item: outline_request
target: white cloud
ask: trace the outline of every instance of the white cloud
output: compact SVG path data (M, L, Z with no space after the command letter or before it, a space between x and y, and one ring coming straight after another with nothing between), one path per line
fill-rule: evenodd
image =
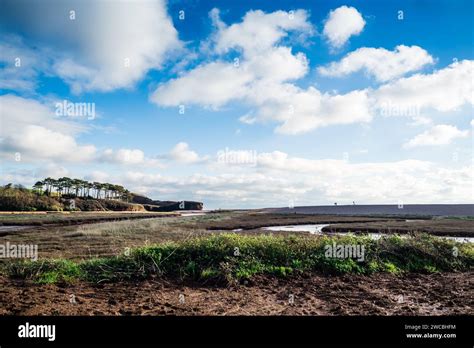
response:
M245 100L249 98L249 91L259 80L278 82L297 79L302 77L308 72L308 62L305 55L301 53L293 55L290 48L284 47L272 48L261 54L249 57L238 64L222 62L213 62L201 65L177 78L160 85L150 97L153 102L163 106L175 106L183 104L199 104L216 109L233 100Z
M366 91L360 91L356 90L343 95L335 95L327 93L323 93L312 87L305 90L290 84L267 84L260 86L259 91L254 91L255 100L255 104L259 106L258 117L263 120L275 120L281 123L276 129L277 132L285 134L298 134L308 132L316 128L321 127L338 124L347 124L365 122L369 122L372 118L370 111L370 106L368 96Z
M49 104L33 99L20 97L12 94L0 95L1 114L0 115L1 119L0 136L10 135L23 128L29 125L35 125L40 126L60 132L65 134L72 135L76 134L84 130L84 126L65 118L59 118L55 117L55 111L53 107L53 103Z
M88 161L92 159L97 149L92 145L78 145L72 136L51 130L41 126L33 125L29 125L19 129L13 134L3 136L1 143L4 151L19 152L22 157L30 160L39 158L56 160L61 161Z
M9 35L2 35L0 38L0 61L4 66L0 71L0 89L12 90L26 92L33 92L37 84L36 77L41 70L44 73L48 71L48 58L42 57L42 53L37 49L32 49L26 46L20 37Z
M231 49L238 48L243 50L246 56L252 56L259 52L264 52L272 47L285 37L287 36L288 32L294 31L310 35L313 31L312 25L308 22L308 13L303 10L297 10L292 13L281 11L276 11L272 13L265 13L259 10L255 11L248 11L243 18L241 23L238 23L227 26L220 20L218 11L214 9L211 13L211 16L218 29L214 36L215 48L216 52L221 53L225 53Z
M265 109L263 116L269 116L273 112L284 120L282 124L276 128L277 132L285 134L298 134L308 132L316 128L334 125L339 125L370 122L372 119L367 91L361 91L357 90L341 95L334 95L326 93L322 94L317 90L313 88L305 90L295 89L285 97L286 105L275 99L274 101L279 103L275 109ZM288 113L288 106L292 107L294 111Z
M98 2L73 0L66 2L47 1L41 4L28 1L10 2L5 3L4 12L5 20L13 20L25 31L56 52L53 70L70 85L75 93L86 91L109 91L120 88L128 88L144 77L148 70L160 68L171 52L182 47L163 0L147 0L127 1L115 3L104 1ZM70 10L75 11L75 20L70 19ZM44 13L55 20L44 20Z
M101 157L104 161L113 163L122 164L141 164L145 161L145 157L144 152L138 149L119 149L115 151L111 149L107 149L102 153Z
M292 54L291 48L279 46L271 48L260 54L254 56L250 56L243 64L243 69L248 71L253 75L255 79L264 79L268 81L290 81L299 79L305 76L309 69L309 63L306 57L303 53Z
M372 48L362 47L350 53L340 60L318 69L319 73L325 76L338 77L344 76L358 71L363 70L369 75L375 77L376 81L385 82L397 78L413 71L417 71L428 64L432 64L434 61L427 51L417 46L412 46L398 45L393 52L382 48Z
M334 48L340 48L348 41L351 36L360 34L365 26L365 21L360 13L353 7L342 6L330 12L327 20L324 26L323 32L329 43Z
M395 204L400 200L406 203L438 203L441 196L444 203L473 203L472 191L465 189L472 186L474 169L471 165L456 169L445 168L431 162L414 160L408 160L391 162L353 163L333 159L315 160L293 157L281 152L260 154L257 167L244 167L248 171L243 172L212 175L195 174L187 176L170 176L137 172L127 172L121 180L130 188L139 187L142 192L161 199L194 199L204 201L208 207L246 207L287 206L290 199L304 205L328 204L334 202L350 204L355 201L359 204ZM168 192L160 192L155 188L165 186Z
M257 166L227 166L219 168L225 173L207 174L195 173L190 175L162 174L139 171L116 172L95 171L86 179L119 183L132 191L142 193L156 199L167 200L187 199L204 201L206 208L264 207L269 206L287 206L290 200L302 205L330 204L336 202L343 204L351 204L353 200L360 204L395 204L402 200L405 204L416 203L472 203L474 195L470 188L474 179L474 166L467 165L456 168L448 168L436 163L411 159L391 162L372 162L352 163L348 161L329 159L314 159L295 157L280 151L258 154ZM12 172L1 173L0 183L12 182L30 185L43 176L37 173L16 169ZM68 176L81 177L81 174L69 173Z
M427 146L446 145L451 143L454 139L466 137L468 136L469 132L468 130L460 130L454 126L448 125L435 125L430 129L422 133L417 135L406 143L404 144L404 148L411 148L421 146Z
M37 168L27 169L20 169L17 165L14 169L8 170L4 170L4 168L0 166L0 185L11 183L16 184L20 184L27 187L31 187L37 181L44 178L48 177L57 178L67 176L69 175L69 171L64 167L55 163L49 162L48 164L42 165Z
M239 118L239 121L245 124L251 125L255 123L258 120L255 117L248 113L244 115Z
M300 134L320 127L370 122L375 114L406 115L412 117L416 123L429 123L429 119L421 112L431 109L443 112L452 111L465 104L473 101L471 79L473 62L466 60L428 74L416 74L406 78L397 78L433 62L433 58L419 46L397 46L394 51L371 48L362 48L348 55L340 61L319 70L324 74L341 75L363 69L380 81L391 81L376 89L353 90L343 94L322 92L313 86L303 88L296 85L296 81L306 76L309 68L309 62L304 53L294 53L292 48L278 45L292 32L311 27L306 12L295 11L296 24L286 24L286 13L278 12L266 14L260 11L250 13L240 22L228 26L220 19L217 9L210 12L217 31L209 39L214 45L206 53L217 59L204 63L174 79L162 83L149 97L152 102L166 107L192 104L217 109L236 101L250 108L239 120L244 123L253 124L257 122L276 123L276 132L287 134ZM221 54L235 48L241 49L242 54L237 61L225 61ZM269 33L263 44L254 45L256 30L261 25ZM340 13L356 11L343 7ZM278 24L275 18L283 18L283 24ZM329 18L340 18L337 12ZM262 23L254 23L257 17Z
M126 166L154 167L165 168L164 164L156 158L152 158L146 157L144 152L139 149L132 149L122 148L115 150L109 148L104 150L96 156L96 161L102 163L102 162Z
M457 109L465 104L474 104L474 100L472 84L472 80L474 65L474 61L470 60L464 60L458 63L454 63L443 69L438 70L430 74L417 74L391 82L382 86L373 92L372 95L379 107L388 104L395 106L399 109L408 109L412 108L427 109L433 109L437 111L444 112L452 111Z
M292 48L281 46L274 46L289 31L311 27L305 11L295 11L294 18L290 19L289 14L282 11L266 14L260 11L247 13L242 22L227 27L214 11L212 15L218 31L214 34L216 53L223 52L235 47L241 48L245 55L236 63L219 61L203 64L194 69L160 85L150 97L153 102L163 106L176 106L182 104L196 104L216 109L233 101L240 101L255 109L241 118L243 123L253 123L257 121L272 121L280 124L276 130L281 133L296 134L309 131L315 128L335 124L348 124L358 122L367 122L371 120L367 91L353 91L344 95L322 93L314 87L303 89L289 82L304 77L308 71L309 62L303 53L292 53ZM264 42L255 46L258 27L263 30Z
M160 166L159 160L146 158L142 150L136 149L107 149L101 152L92 144L80 144L76 138L87 128L69 118L55 116L54 103L43 103L37 100L20 97L13 95L2 95L0 99L1 110L0 117L0 137L1 153L3 157L13 159L16 152L20 153L22 162L31 162L49 160L60 163L65 162L103 162L127 165L134 165L139 164L149 166Z
M85 179L92 182L105 182L109 180L110 176L109 174L103 171L102 171L95 170L91 172L91 174L85 176Z
M175 106L183 104L198 104L214 108L218 108L233 99L237 99L243 97L245 93L247 84L252 80L253 76L234 67L231 63L217 62L213 62L205 65L201 65L180 77L171 80L159 86L150 97L151 101L163 106Z
M395 162L363 163L350 163L344 160L326 159L316 160L289 156L288 154L280 151L274 151L270 153L261 153L258 157L258 166L261 168L291 172L297 174L307 173L336 178L346 176L352 172L358 172L364 175L379 175L390 171L395 174L403 172L408 172L415 173L419 171L425 171L431 168L431 164L425 161L409 160Z
M170 152L168 157L177 162L187 164L191 164L205 161L208 159L205 157L201 158L196 152L190 149L188 144L184 142L179 142L181 143L176 144Z
M94 145L81 145L76 142L75 135L84 129L83 127L71 121L61 120L54 117L54 110L50 107L35 100L19 97L12 95L4 95L0 97L1 113L0 142L2 146L3 155L19 152L23 161L46 159L62 161L87 161L92 159L96 151Z

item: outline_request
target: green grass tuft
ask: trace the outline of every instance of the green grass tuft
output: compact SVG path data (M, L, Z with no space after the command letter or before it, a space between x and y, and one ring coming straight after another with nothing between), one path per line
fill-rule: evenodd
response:
M95 282L110 282L135 279L144 279L153 276L184 279L207 280L234 282L249 279L258 274L271 274L282 277L305 272L320 272L332 274L352 273L365 274L376 272L386 272L397 274L408 272L423 272L462 271L471 269L474 264L474 247L469 243L463 244L426 235L404 238L393 236L373 240L365 236L287 236L261 235L253 236L234 234L218 234L180 242L166 243L134 249L129 256L122 255L114 257L89 260L77 263L65 260L10 262L6 268L6 273L12 277L28 278L41 283L69 282L76 280L83 280ZM325 245L339 244L364 246L364 260L353 258L334 258L325 256Z

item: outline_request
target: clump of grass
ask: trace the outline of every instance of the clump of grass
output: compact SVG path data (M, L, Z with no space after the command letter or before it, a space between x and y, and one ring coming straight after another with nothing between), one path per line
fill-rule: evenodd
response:
M425 235L406 238L391 236L375 240L362 236L285 236L263 235L253 236L234 234L218 234L179 242L169 242L135 249L128 255L89 260L76 263L65 260L13 263L7 267L7 273L14 277L30 278L41 283L53 283L61 281L85 280L94 282L130 280L157 277L235 282L251 278L258 274L271 274L283 277L295 274L314 271L333 274L349 273L368 274L375 272L388 272L396 274L407 272L424 272L457 271L470 270L474 264L474 247L469 243L462 244ZM358 245L364 248L363 260L352 258L339 258L329 257L325 254L326 246L334 243L345 245Z
M43 284L57 283L64 282L68 283L85 276L79 264L69 260L49 260L45 261L24 261L8 263L5 268L7 272L11 277L28 278L33 279L37 282Z

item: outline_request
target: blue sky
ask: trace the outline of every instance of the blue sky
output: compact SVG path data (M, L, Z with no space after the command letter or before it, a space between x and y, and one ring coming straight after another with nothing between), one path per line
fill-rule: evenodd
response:
M44 176L68 176L117 183L157 199L202 200L208 208L283 206L290 204L375 203L473 203L472 73L473 61L472 1L174 1L149 0L115 3L107 1L3 1L0 21L1 184L12 182L30 185ZM57 103L65 101L75 107L83 103L94 107L94 115L60 113Z

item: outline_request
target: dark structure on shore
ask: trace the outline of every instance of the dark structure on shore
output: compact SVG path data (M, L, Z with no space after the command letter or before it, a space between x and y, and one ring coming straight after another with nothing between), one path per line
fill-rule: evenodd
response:
M147 211L161 212L176 211L183 210L203 210L203 203L194 201L165 201L153 200L149 198L144 196L134 195L131 202L143 205Z

